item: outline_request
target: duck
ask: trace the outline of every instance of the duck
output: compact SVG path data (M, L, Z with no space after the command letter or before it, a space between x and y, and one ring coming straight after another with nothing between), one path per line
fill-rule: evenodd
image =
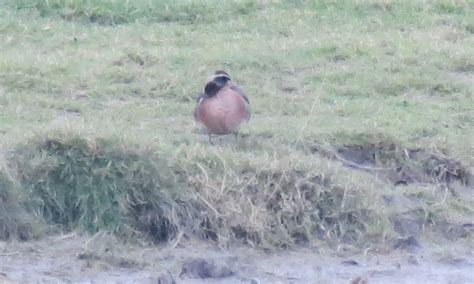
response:
M209 142L213 145L211 135L223 135L234 134L237 139L238 133L241 126L244 122L249 122L251 114L250 107L250 102L248 98L241 88L241 87L233 83L230 75L222 69L214 72L210 77L204 88L203 92L198 96L194 114L195 122L203 126L207 133L209 138Z

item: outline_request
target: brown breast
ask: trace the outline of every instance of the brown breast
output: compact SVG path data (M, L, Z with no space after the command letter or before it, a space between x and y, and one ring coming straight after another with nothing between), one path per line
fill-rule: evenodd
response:
M218 92L215 96L208 98L204 98L198 105L196 109L196 120L202 123L211 134L230 134L238 131L241 123L248 120L250 116L249 109L247 103L240 94L233 90L228 85Z

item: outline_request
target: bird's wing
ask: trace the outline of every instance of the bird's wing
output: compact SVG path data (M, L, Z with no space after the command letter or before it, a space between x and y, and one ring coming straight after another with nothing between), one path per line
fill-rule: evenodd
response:
M245 107L247 115L247 116L246 120L248 121L250 120L251 112L250 107L250 103L248 98L243 91L238 85L233 85L232 84L231 89L241 95L242 97L245 101L246 102Z
M202 93L197 97L196 102L197 100L197 104L194 111L194 115L195 121L199 121L198 117L197 112L199 106L203 100L204 98L204 94Z
M231 88L233 90L240 94L247 103L248 104L250 104L248 97L247 97L241 88L237 85L232 85Z

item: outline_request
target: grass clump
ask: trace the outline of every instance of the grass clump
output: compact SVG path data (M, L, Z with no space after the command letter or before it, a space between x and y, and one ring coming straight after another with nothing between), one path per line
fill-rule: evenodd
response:
M13 179L6 174L6 170L0 173L0 240L7 240L16 239L24 241L40 237L45 232L46 228L44 223L19 204L25 199L18 190L15 185Z
M104 230L120 236L130 237L144 235L155 241L173 240L180 235L209 239L225 245L237 241L264 248L279 248L317 241L357 243L361 244L374 237L366 235L375 225L384 221L379 207L373 207L379 197L369 194L370 189L361 188L350 182L338 182L330 171L313 162L279 157L275 160L261 157L241 164L229 164L216 155L197 152L183 154L181 149L174 157L139 147L123 147L109 139L86 139L73 135L51 135L46 138L37 139L16 149L11 155L10 163L17 173L17 178L23 192L30 197L21 204L26 208L49 223L58 225L63 230L77 229L92 233Z
M454 207L461 217L470 213L469 205L456 198L448 198L442 191L429 191L417 185L422 183L445 184L449 186L454 182L467 186L468 170L458 162L425 149L411 149L375 136L359 136L351 138L352 144L334 143L341 146L331 152L315 146L310 150L324 155L308 155L303 151L296 151L290 156L282 152L271 155L255 153L251 156L242 157L236 152L222 152L186 145L175 150L167 149L163 153L139 146L122 145L113 139L87 139L80 136L61 134L38 138L14 150L9 158L18 187L13 187L13 182L5 186L12 192L21 193L28 197L16 204L17 208L42 218L45 222L58 225L62 230L79 230L89 232L107 231L121 237L146 237L154 241L178 241L181 236L211 240L224 245L240 242L264 249L284 248L296 245L324 242L330 245L345 243L361 246L383 243L395 235L419 235L427 224L435 229L458 224L449 221ZM387 182L406 186L397 191L390 191ZM344 165L336 166L342 160ZM465 191L462 187L459 194Z
M194 206L201 212L200 223L202 236L221 242L227 240L237 240L254 246L266 248L280 248L323 241L331 244L342 243L363 244L370 240L380 241L382 236L391 229L387 228L382 208L378 206L380 197L367 187L360 187L348 179L346 180L336 172L328 168L324 162L308 160L277 155L271 158L262 156L249 160L245 163L235 164L224 162L219 158L203 163L203 158L196 155L184 170L189 177ZM230 156L226 161L233 160ZM193 155L189 152L186 156Z
M136 231L140 231L156 240L164 240L172 238L178 229L178 217L180 208L175 201L182 192L181 185L167 166L166 159L146 149L122 148L109 140L101 139L91 141L78 137L57 136L44 139L19 147L14 153L12 160L18 170L18 180L31 197L25 205L49 223L58 224L65 230L77 228L92 233L102 230L107 230L122 235L129 235Z

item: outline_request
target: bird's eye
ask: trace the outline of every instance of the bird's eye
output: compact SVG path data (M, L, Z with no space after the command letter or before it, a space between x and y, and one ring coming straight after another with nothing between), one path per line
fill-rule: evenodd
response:
M215 79L214 81L219 84L222 85L224 85L227 81L231 80L227 77L225 76L221 76L216 78Z

